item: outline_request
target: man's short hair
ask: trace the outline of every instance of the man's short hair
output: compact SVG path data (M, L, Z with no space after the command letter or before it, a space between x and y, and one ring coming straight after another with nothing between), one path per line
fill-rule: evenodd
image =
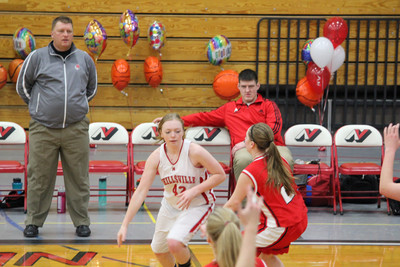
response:
M52 30L53 30L55 26L58 23L56 22L61 22L65 24L69 24L73 25L72 19L66 16L60 16L56 18L55 18L52 23Z
M239 75L239 82L242 81L253 81L253 80L257 83L258 83L258 79L257 74L256 72L250 69L244 69L246 70L242 70Z

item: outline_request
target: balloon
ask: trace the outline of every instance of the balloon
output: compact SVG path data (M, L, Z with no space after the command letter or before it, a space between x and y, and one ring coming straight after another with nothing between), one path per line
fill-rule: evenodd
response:
M220 65L225 62L229 60L231 53L232 47L231 49L231 44L228 38L223 35L218 35L214 37L208 42L207 49L207 55L209 62L213 64L214 65Z
M0 64L0 90L7 82L7 71L5 67L2 67L4 66Z
M333 54L331 62L327 65L327 67L331 73L333 73L338 69L341 67L344 62L345 58L345 52L342 46L340 46L340 45L336 47Z
M163 72L162 67L160 60L156 57L150 56L145 59L144 66L144 72L147 83L154 88L155 88L161 84Z
M312 61L313 60L320 68L324 68L331 61L334 49L332 44L330 40L328 38L324 37L317 37L313 42L310 49Z
M34 51L36 47L36 44L34 36L30 30L22 27L23 28L18 28L15 32L13 38L14 49L19 56L23 59L24 59L28 56L30 52Z
M95 19L92 19L88 24L85 30L84 35L84 39L90 55L97 61L97 60L101 55L105 49L107 45L107 35L105 30L101 24L100 22Z
M334 47L335 48L341 44L346 38L348 33L348 27L346 21L344 20L340 17L332 17L325 23L323 31L323 36L327 37L332 43Z
M149 28L148 33L148 40L151 47L155 50L159 50L164 46L165 38L166 40L165 31L165 26L160 22L156 21L155 20Z
M311 55L310 52L311 46L314 39L308 39L304 44L302 49L301 56L302 60L306 66L312 61Z
M329 83L331 74L330 73L327 67L321 68L320 68L313 62L309 64L306 74L307 79L314 93L319 94L323 93L324 89L326 88Z
M213 89L216 95L225 100L230 100L236 98L240 93L239 89L238 88L239 78L238 80L239 75L236 71L232 70L223 70L215 76L213 83Z
M127 61L123 59L118 59L114 61L114 62L111 69L111 75L113 86L120 91L127 87L130 81L130 67Z
M298 83L296 87L296 94L299 101L303 104L311 108L312 109L314 105L318 104L321 100L323 93L322 94L318 94L314 93L307 79L307 77L303 77Z
M128 9L121 14L119 25L120 35L125 43L128 45L129 49L130 49L137 43L139 36L139 32L140 34L138 19L135 15L131 10Z

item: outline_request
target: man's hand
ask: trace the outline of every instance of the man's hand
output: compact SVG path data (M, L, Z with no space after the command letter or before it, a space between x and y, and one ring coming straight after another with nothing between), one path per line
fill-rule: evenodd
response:
M161 121L162 117L159 117L155 118L152 122L157 124Z
M243 141L244 142L240 142L235 145L232 149L232 156L234 156L237 151L243 148L245 148L245 142Z

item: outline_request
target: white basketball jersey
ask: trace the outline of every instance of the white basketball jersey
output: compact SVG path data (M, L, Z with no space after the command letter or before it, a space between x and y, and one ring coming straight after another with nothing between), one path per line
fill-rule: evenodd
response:
M164 185L164 197L171 206L178 209L176 204L179 199L177 195L203 182L208 178L208 174L204 167L198 168L193 165L189 157L189 149L191 141L187 140L184 140L177 162L171 162L166 153L166 143L162 144L160 148L160 163L158 167L158 171L162 182ZM192 200L191 206L196 206L213 203L215 200L215 196L212 190L204 192Z

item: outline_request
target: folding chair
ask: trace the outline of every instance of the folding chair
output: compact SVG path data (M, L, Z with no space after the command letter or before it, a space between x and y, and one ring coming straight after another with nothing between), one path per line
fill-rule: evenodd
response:
M381 171L381 165L383 161L384 148L382 135L380 133L377 129L369 125L353 124L355 125L347 125L342 127L337 130L334 136L335 164L336 174L336 178L339 182L340 175L374 175L379 176ZM386 198L379 193L379 189L375 191L349 191L343 192L339 183L338 190L340 212L342 216L343 212L342 199L377 199L379 209L380 206L380 199ZM364 194L369 193L375 194L372 196L360 196L360 194ZM390 213L390 208L387 200L387 209L389 215ZM350 196L346 194L353 194L356 196ZM346 154L349 159L344 159ZM366 158L369 162L363 162Z
M125 192L123 193L107 193L107 196L126 196L126 205L128 205L132 193L131 190L131 179L130 142L130 136L126 129L121 124L110 122L96 122L89 125L89 142L91 149L89 160L89 173L125 173L126 177L126 186L122 187L118 186L110 186L106 189L100 189L102 191L119 192ZM63 175L63 172L61 162L59 162L57 173L57 175ZM91 194L92 197L99 197L104 195L98 193L96 194ZM91 191L100 191L100 190L96 187L91 187ZM120 156L122 151L125 156Z
M154 123L143 123L136 126L131 133L131 152L132 174L132 186L131 190L134 191L134 187L140 182L140 177L135 181L135 175L142 175L144 171L145 163L148 156L161 144L157 142L158 132L158 125ZM158 186L156 182L156 185L151 187L149 191L152 192L163 192L163 187L161 183ZM163 197L163 195L149 193L147 197Z
M234 190L235 184L236 182L233 173L232 164L230 135L227 129L223 128L207 126L201 126L199 127L191 127L186 130L186 138L204 147L218 160L224 171L228 176L228 189L223 189L215 188L213 192L227 192L227 198L229 199Z
M304 162L305 163L295 163L293 169L293 175L305 175L309 174L320 175L329 175L329 180L330 190L324 191L308 190L302 190L303 197L307 199L310 198L329 199L333 200L333 210L336 215L336 185L334 163L333 145L331 133L324 127L316 124L298 124L289 128L285 133L284 138L286 146L291 148L293 155L300 154ZM307 164L306 161L316 161L318 164ZM321 147L324 147L323 151L319 151Z
M8 159L0 159L0 173L23 173L24 177L24 210L26 213L27 195L27 175L28 153L28 139L25 130L19 125L13 122L0 121L0 148L1 154L6 156ZM0 197L6 197L11 195L1 193L1 192L5 191L9 191L11 189L0 189ZM20 151L23 150L23 157L21 152L14 156L15 151ZM13 158L15 157L15 159L10 159L10 157Z
M125 191L125 194L107 194L107 196L126 196L126 205L128 205L132 193L131 188L132 179L131 177L130 144L130 137L127 130L121 124L110 122L97 122L89 124L89 135L90 145L96 145L95 151L98 157L103 146L111 147L111 149L119 154L121 150L125 153L126 161L118 158L118 155L115 155L116 159L111 159L111 150L104 150L106 156L106 160L91 159L89 162L89 173L125 173L126 177L126 186L122 188L120 187L110 188L103 191Z

